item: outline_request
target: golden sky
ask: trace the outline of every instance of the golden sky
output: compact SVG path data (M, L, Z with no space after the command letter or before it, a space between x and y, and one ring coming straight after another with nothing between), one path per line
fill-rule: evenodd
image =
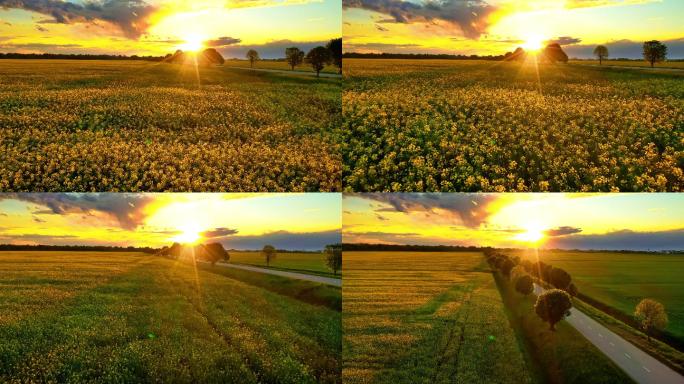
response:
M346 52L447 53L457 54L500 55L526 44L530 39L557 40L571 57L590 57L596 44L608 44L612 57L639 57L641 45L644 41L658 39L669 45L672 58L684 58L684 27L681 20L684 13L684 1L678 0L449 0L434 3L423 0L343 0L343 32Z
M33 193L29 194L0 194L0 244L89 245L144 246L160 247L176 242L222 242L226 248L245 249L258 249L267 244L286 249L316 250L340 241L341 219L341 196L337 194L204 194L200 193L184 194L49 194Z
M305 50L314 44L318 45L341 35L341 10L339 0L134 0L83 1L79 0L0 0L0 52L97 53L120 54L163 55L185 45L187 41L200 40L229 56L244 57L243 51L252 48L262 51L262 57L280 57L286 47L299 44Z
M436 194L365 194L345 195L343 202L343 241L348 243L431 244L513 247L538 246L548 248L665 250L684 249L684 195L678 194Z

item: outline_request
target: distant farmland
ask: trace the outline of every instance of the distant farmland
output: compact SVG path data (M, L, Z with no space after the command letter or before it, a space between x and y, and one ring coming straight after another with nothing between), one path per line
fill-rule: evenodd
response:
M333 276L332 272L325 263L325 255L321 253L306 253L285 252L278 253L276 259L270 262L270 267L277 269L292 270L307 273L312 273L322 275L328 275ZM247 251L230 251L230 262L266 267L265 257L258 251L251 252ZM341 274L338 271L338 276Z
M1 252L0 257L0 304L0 382L229 382L340 383L341 313L333 308L339 304L339 289L302 281L291 281L273 276L258 282L255 274L242 271L232 274L223 268L202 266L197 271L188 264L136 253ZM297 300L295 292L325 290L317 299ZM291 287L294 293L282 292L283 287ZM308 303L324 300L327 294L331 302Z
M341 118L340 92L342 80L319 78L305 74L294 75L240 70L228 67L204 67L135 61L3 60L0 64L0 191L194 191L337 191L341 189L339 152L331 134Z
M448 383L530 383L531 379L513 330L510 326L497 288L481 254L473 253L344 252L344 283L343 287L344 315L343 321L344 351L343 376L345 383Z

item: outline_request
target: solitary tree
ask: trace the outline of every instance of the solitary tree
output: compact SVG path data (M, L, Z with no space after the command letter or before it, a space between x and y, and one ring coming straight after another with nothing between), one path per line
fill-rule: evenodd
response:
M318 46L309 51L306 56L306 60L312 65L312 67L316 72L318 77L320 76L320 72L324 67L327 63L328 65L331 61L331 55L330 50L322 46Z
M608 48L603 45L599 45L594 49L593 53L599 60L600 61L600 65L602 65L602 60L608 58L609 54Z
M550 283L556 288L565 290L571 282L571 277L569 273L562 269L556 267L552 267L550 271Z
M662 330L666 328L668 322L668 318L663 305L655 300L646 298L642 300L636 307L634 315L640 323L642 328L647 335L649 343L651 339L651 335L654 330Z
M535 313L544 321L549 323L551 331L555 331L555 324L570 314L569 310L572 306L570 296L565 291L558 289L550 289L538 296L535 306Z
M294 68L302 63L304 58L304 52L299 49L300 48L295 47L291 47L285 49L286 60L294 71Z
M220 243L212 243L203 245L204 256L206 260L210 262L214 266L219 260L228 261L229 259L229 255L227 251L223 247Z
M271 245L265 245L262 250L262 254L264 255L267 266L270 266L270 262L276 258L276 249Z
M329 268L333 271L334 275L336 275L338 270L340 270L342 266L342 248L340 244L333 245L327 245L324 252L326 256L326 263Z
M515 289L520 293L526 296L532 293L534 287L533 285L533 281L531 276L526 274L526 275L521 276L515 280Z
M653 68L656 62L660 62L665 60L667 55L667 47L659 41L654 40L645 42L643 46L643 55L645 60L650 63L651 67Z
M261 60L257 51L253 49L251 49L246 53L246 57L250 62L250 66L253 68L255 62L259 60Z
M327 43L326 48L331 52L332 60L333 64L339 68L339 73L342 74L342 38L335 38L337 39L332 39Z

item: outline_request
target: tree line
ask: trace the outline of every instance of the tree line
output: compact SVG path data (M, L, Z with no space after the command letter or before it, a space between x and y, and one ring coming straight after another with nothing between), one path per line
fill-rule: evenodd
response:
M128 60L151 61L156 62L163 61L165 57L163 56L141 56L135 55L129 56L125 55L89 54L66 54L40 53L0 53L0 59L49 59L72 60Z
M572 306L572 299L578 296L579 292L576 286L572 281L572 275L565 270L540 261L521 260L518 256L510 256L493 249L485 251L485 258L491 267L509 281L518 293L526 296L534 292L534 283L538 282L542 286L548 286L552 287L538 295L534 308L536 314L543 321L548 323L550 331L555 331L555 325L570 314ZM653 299L645 298L638 303L633 314L632 322L646 334L649 342L654 333L661 332L667 327L668 318L663 305Z
M63 251L86 252L141 252L153 254L159 250L151 247L138 247L130 246L126 247L116 246L105 246L83 245L24 245L4 244L0 244L0 251Z
M326 65L334 64L339 69L339 73L342 74L342 38L331 39L325 46L318 46L313 48L306 54L297 47L290 47L285 49L285 59L293 71L298 66L304 63L309 63L319 78L321 72ZM251 48L246 54L246 58L250 62L250 66L253 68L255 63L260 60L259 52Z

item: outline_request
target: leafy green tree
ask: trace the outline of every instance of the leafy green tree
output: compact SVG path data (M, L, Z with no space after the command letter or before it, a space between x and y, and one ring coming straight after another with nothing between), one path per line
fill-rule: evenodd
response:
M285 49L286 60L293 70L299 65L303 62L305 53L296 47L291 47Z
M228 261L229 259L229 254L220 243L210 243L202 246L203 248L204 258L214 266L219 260Z
M520 293L526 296L533 292L534 285L533 280L531 276L526 274L517 278L515 281L515 289Z
M662 304L652 299L647 298L640 301L636 307L634 315L641 325L642 328L647 335L648 341L651 342L651 334L656 330L663 330L667 327L668 321L668 317Z
M320 76L320 72L325 66L325 65L330 63L332 59L330 51L326 48L322 46L319 46L314 48L307 53L306 58L307 62L311 64L318 77Z
M334 275L337 275L337 271L341 269L342 265L342 246L339 244L332 245L326 245L324 252L326 256L326 263L329 268L333 271Z
M608 48L603 45L599 45L594 49L593 53L599 60L600 61L600 65L602 65L602 61L607 58L608 58L609 54Z
M331 52L332 60L333 64L339 68L339 73L342 74L342 38L335 38L337 39L332 39L327 43L326 48Z
M549 276L550 280L548 282L552 284L556 288L565 290L569 286L571 282L571 275L566 271L560 268L552 267Z
M535 313L544 321L549 323L551 331L555 331L555 324L562 320L565 317L569 316L572 305L570 296L565 291L558 289L550 289L539 295L535 304Z
M265 245L262 250L262 254L265 258L265 259L267 266L270 266L270 262L274 260L276 258L277 254L275 247L271 245Z
M667 48L662 42L655 40L651 40L653 41L648 41L643 44L643 56L646 61L649 62L652 68L654 67L655 63L660 62L665 60L667 55Z
M251 49L246 53L246 57L250 62L250 66L253 68L256 61L261 60L257 51L253 49Z

